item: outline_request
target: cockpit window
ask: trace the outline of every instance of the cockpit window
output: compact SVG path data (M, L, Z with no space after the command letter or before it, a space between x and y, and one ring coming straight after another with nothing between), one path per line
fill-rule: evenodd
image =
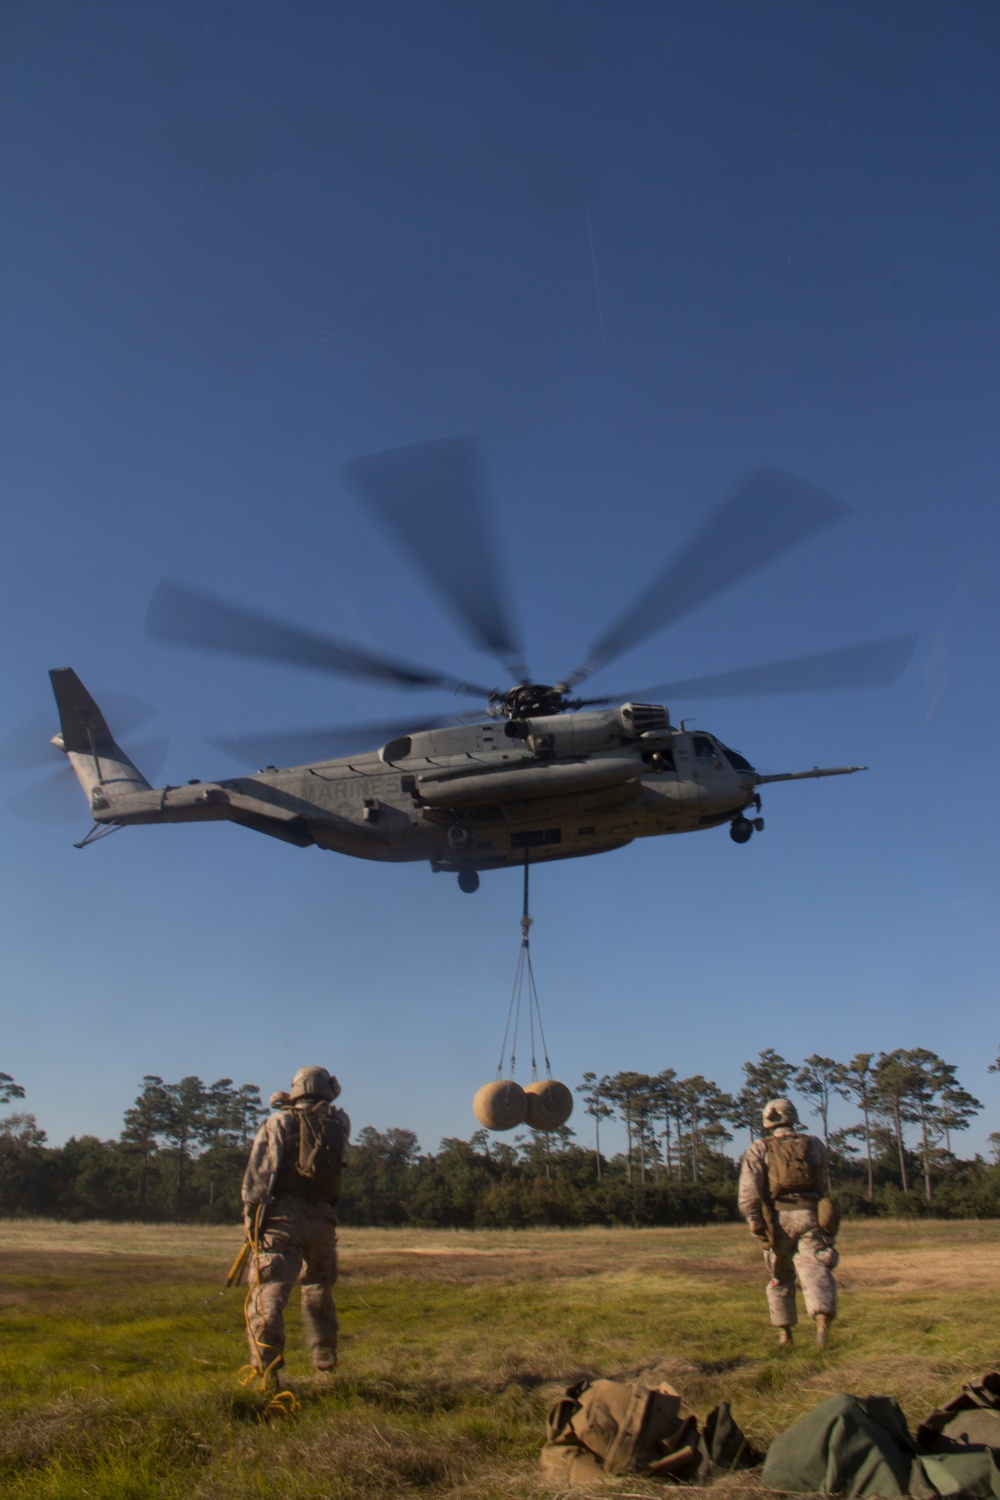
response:
M691 736L695 756L701 758L712 758L716 753L716 748L712 741L706 736L702 734L695 734Z
M738 753L720 743L720 747L732 766L739 770L752 771L753 769L747 760Z

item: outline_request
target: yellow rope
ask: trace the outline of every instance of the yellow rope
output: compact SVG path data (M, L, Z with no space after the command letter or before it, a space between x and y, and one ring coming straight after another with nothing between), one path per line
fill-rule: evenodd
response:
M265 1204L258 1203L249 1237L254 1264L244 1304L244 1316L249 1338L263 1361L264 1351L273 1347L257 1338L251 1325L250 1312L252 1303L262 1325L265 1321L263 1306L259 1300L262 1287L260 1271L260 1221ZM269 1378L282 1364L283 1356L280 1350L276 1356L260 1368L250 1365L243 1366L238 1374L239 1384L249 1389L259 1384L262 1393L267 1391ZM300 1404L292 1391L278 1391L263 1409L290 1414L297 1410Z
M265 1408L265 1412L275 1411L290 1415L300 1408L300 1402L291 1391L285 1390L275 1394Z

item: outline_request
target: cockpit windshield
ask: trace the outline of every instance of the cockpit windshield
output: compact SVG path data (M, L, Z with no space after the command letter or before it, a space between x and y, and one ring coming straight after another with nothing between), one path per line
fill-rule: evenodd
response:
M749 763L743 756L722 744L722 742L718 742L719 746L732 766L739 770L752 771L753 767Z

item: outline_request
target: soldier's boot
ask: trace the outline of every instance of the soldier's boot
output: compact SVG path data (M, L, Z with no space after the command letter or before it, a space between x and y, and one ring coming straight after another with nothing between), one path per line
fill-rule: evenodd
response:
M779 1326L778 1333L778 1347L782 1349L793 1347L793 1334L792 1327L787 1325Z
M818 1313L815 1318L816 1330L816 1343L818 1348L825 1348L832 1318L832 1316L822 1313Z

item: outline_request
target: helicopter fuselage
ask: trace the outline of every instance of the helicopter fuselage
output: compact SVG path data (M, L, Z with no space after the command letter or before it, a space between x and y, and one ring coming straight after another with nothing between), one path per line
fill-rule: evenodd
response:
M532 863L607 851L641 837L693 831L730 821L755 800L757 772L710 734L673 728L663 707L627 704L616 710L571 713L519 721L502 720L428 730L395 740L376 751L287 769L267 768L252 776L144 790L113 778L93 787L90 800L95 823L133 824L229 820L301 846L313 845L352 856L385 861L428 860L436 870L483 870L523 863L527 849Z
M86 795L95 826L81 846L118 827L160 823L231 822L301 847L313 846L376 861L429 861L434 869L456 871L463 891L475 890L481 870L595 854L623 846L636 838L695 831L728 822L733 840L743 844L764 821L743 816L752 803L760 813L758 786L765 782L847 774L860 766L763 775L708 732L673 728L665 707L636 703L597 712L573 712L428 729L397 738L370 752L218 781L153 788L115 740L101 710L71 668L51 671L62 731L52 740L68 757Z

